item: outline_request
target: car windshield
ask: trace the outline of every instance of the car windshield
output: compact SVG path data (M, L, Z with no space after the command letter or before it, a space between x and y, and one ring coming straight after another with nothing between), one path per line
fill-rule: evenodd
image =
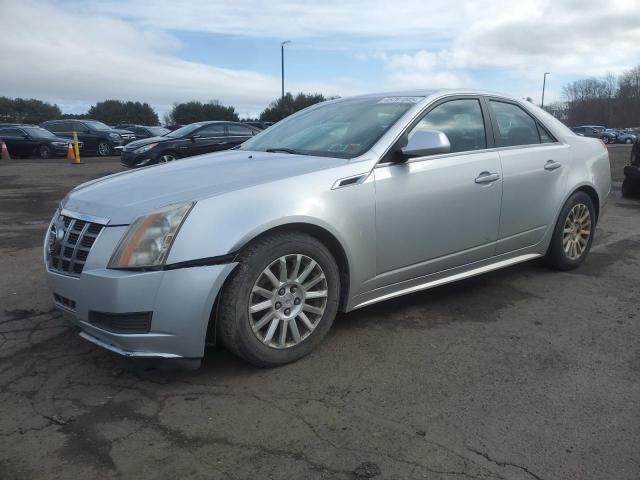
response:
M112 128L105 124L101 122L97 121L84 121L82 122L96 130L112 130Z
M162 127L147 127L147 128L152 135L157 136L163 136L171 132L167 129Z
M172 132L167 133L165 136L172 138L181 138L186 136L190 134L205 124L201 123L194 123L182 127Z
M382 136L407 110L424 98L400 96L398 97L364 97L325 103L300 112L278 123L241 145L240 150L257 151L269 151L343 158L351 158L361 155L372 147Z
M43 128L39 127L24 127L23 129L26 133L32 137L37 138L55 138L56 136L51 132Z

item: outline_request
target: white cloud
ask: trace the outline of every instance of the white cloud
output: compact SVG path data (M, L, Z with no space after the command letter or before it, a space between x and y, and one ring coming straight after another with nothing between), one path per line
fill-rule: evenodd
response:
M172 53L179 45L172 35L155 28L141 29L125 21L96 14L69 13L40 2L4 3L2 10L4 20L0 40L0 91L2 95L32 97L66 104L91 103L110 98L145 101L155 105L161 114L177 101L218 99L224 103L233 105L242 114L255 115L280 93L280 79L253 71L223 68L182 60ZM331 96L349 89L312 82L288 85L290 90L319 91Z

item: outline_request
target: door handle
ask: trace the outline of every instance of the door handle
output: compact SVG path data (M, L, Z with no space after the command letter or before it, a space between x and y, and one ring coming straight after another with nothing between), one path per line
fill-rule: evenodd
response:
M548 160L544 166L544 169L548 171L552 171L561 168L562 164L553 160Z
M500 175L496 173L492 173L485 171L480 173L478 177L475 179L475 183L478 184L486 184L491 183L498 180L500 177Z

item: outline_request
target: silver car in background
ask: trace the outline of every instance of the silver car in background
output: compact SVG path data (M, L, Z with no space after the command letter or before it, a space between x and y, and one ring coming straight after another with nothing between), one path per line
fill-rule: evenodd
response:
M128 356L193 359L198 365L207 343L220 343L248 361L261 366L275 366L299 359L316 347L328 331L338 310L346 312L392 298L541 257L553 268L565 270L579 267L589 252L599 215L610 189L609 153L599 140L578 136L535 105L495 93L467 90L447 90L367 95L324 102L292 115L233 150L114 175L83 184L68 193L53 218L45 242L44 261L55 304L70 315L87 341Z

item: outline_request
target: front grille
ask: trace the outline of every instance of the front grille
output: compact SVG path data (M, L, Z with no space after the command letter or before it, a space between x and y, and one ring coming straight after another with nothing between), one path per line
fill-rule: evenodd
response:
M149 333L152 319L152 312L111 313L93 311L89 311L89 323L97 327L114 333L127 334L140 334Z
M61 241L54 247L53 252L49 252L49 266L51 270L73 276L78 276L82 273L85 262L92 247L96 239L103 228L103 225L86 221L63 215L60 215L54 223L53 229L57 223L61 228L64 224L64 234Z

